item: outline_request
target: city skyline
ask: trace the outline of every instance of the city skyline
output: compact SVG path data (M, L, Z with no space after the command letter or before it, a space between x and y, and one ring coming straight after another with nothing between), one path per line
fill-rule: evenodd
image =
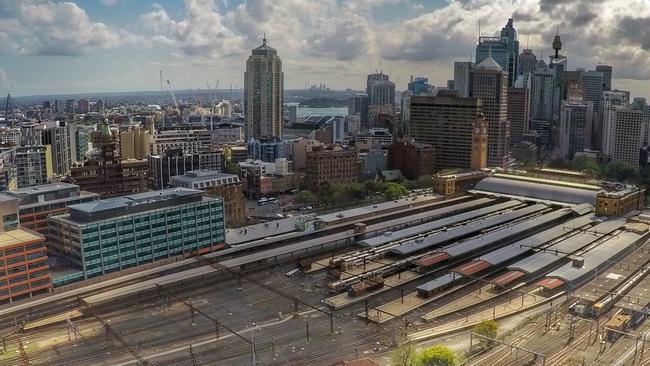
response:
M367 73L380 69L389 74L399 90L404 90L411 75L427 76L433 85L442 86L453 77L453 61L467 61L474 52L480 18L482 35L497 35L508 17L513 16L522 50L528 45L538 57L550 55L553 37L558 26L564 43L562 52L569 58L569 68L594 69L598 63L612 64L614 71L613 88L631 91L632 96L648 96L647 85L650 78L650 47L647 26L650 22L650 10L643 6L644 0L625 2L614 0L551 1L547 0L469 1L393 1L375 0L353 1L326 1L296 0L276 2L199 0L147 2L130 0L32 1L15 2L0 0L0 46L4 51L0 57L0 91L14 95L159 90L159 69L176 89L215 87L219 79L219 89L242 88L247 53L259 44L263 33L282 55L286 89L303 88L307 83L326 84L334 89L352 88L362 91Z

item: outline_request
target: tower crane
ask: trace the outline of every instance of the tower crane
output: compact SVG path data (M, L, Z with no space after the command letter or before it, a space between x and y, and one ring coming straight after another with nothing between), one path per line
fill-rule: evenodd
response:
M169 87L173 102L176 109L180 111L174 91L169 80L167 78L167 83Z

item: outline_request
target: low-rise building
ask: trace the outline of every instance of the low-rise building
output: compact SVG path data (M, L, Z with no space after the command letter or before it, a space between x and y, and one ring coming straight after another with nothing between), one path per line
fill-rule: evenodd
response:
M44 236L47 236L48 225L47 220L50 216L67 213L70 205L98 200L99 194L85 191L81 191L78 185L60 182L24 188L11 191L5 192L6 196L17 199L19 204L19 215L20 223L22 227L36 232Z
M225 244L223 201L217 198L203 197L203 191L181 188L163 190L130 195L69 206L69 214L49 217L49 228L50 250L60 256L67 258L79 272L79 279L85 279L137 266L161 259L184 255L189 256L208 252L222 248Z
M433 188L436 193L444 195L448 197L453 196L462 195L473 187L487 175L481 171L471 171L469 172L447 174L440 174L440 173L433 175Z
M187 171L184 175L175 176L171 178L171 186L178 187L201 190L205 192L209 196L223 198L226 223L228 227L238 227L246 224L246 213L245 198L242 191L243 187L239 176L232 174L224 174L216 171L204 170Z
M624 216L633 211L642 211L645 206L645 188L640 188L633 186L625 185L618 183L604 186L606 188L596 193L596 214L606 216Z
M155 190L165 189L170 187L171 177L181 175L188 171L203 169L217 171L222 171L223 153L219 151L203 152L190 154L184 153L182 149L168 149L163 155L153 155L148 158L149 163L150 177L149 186Z
M354 183L358 181L358 159L356 149L350 148L345 149L340 147L334 146L323 147L319 146L306 153L305 185L312 190L319 190L322 184Z
M114 156L115 148L115 144L109 143L101 146L96 155L79 166L73 167L70 172L70 180L75 184L79 185L81 190L97 193L103 197L113 197L131 193L143 192L147 191L147 187L149 172L149 164L147 160L128 160L122 161Z
M391 145L393 142L393 136L387 128L371 128L369 131L356 134L356 146L358 150L365 151L371 149L377 149L385 147Z
M423 175L432 175L434 168L434 150L432 146L428 144L418 143L412 142L400 141L393 144L388 147L388 169L399 169L409 179L416 179Z
M47 262L47 250L43 243L46 238L36 233L20 227L18 223L18 203L16 199L5 196L0 198L0 304L10 302L48 291L52 288L51 276Z

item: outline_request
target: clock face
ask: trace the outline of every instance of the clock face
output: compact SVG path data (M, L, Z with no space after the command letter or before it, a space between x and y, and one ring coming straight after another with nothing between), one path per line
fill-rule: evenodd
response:
M475 134L479 134L480 132L480 128L478 127L476 127L474 131Z

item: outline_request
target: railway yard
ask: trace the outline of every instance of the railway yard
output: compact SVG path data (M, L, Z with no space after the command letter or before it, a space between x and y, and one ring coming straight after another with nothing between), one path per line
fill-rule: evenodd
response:
M366 357L385 363L394 346L407 340L422 345L450 340L459 352L468 348L473 339L471 328L483 319L495 319L502 325L498 342L491 348L468 357L463 361L468 365L650 365L650 323L646 319L650 297L650 233L648 225L623 218L596 216L594 206L480 193L449 199L431 196L315 217L314 230L255 239L197 258L188 258L139 275L133 274L98 285L0 307L1 365L252 365L329 365L337 361Z

